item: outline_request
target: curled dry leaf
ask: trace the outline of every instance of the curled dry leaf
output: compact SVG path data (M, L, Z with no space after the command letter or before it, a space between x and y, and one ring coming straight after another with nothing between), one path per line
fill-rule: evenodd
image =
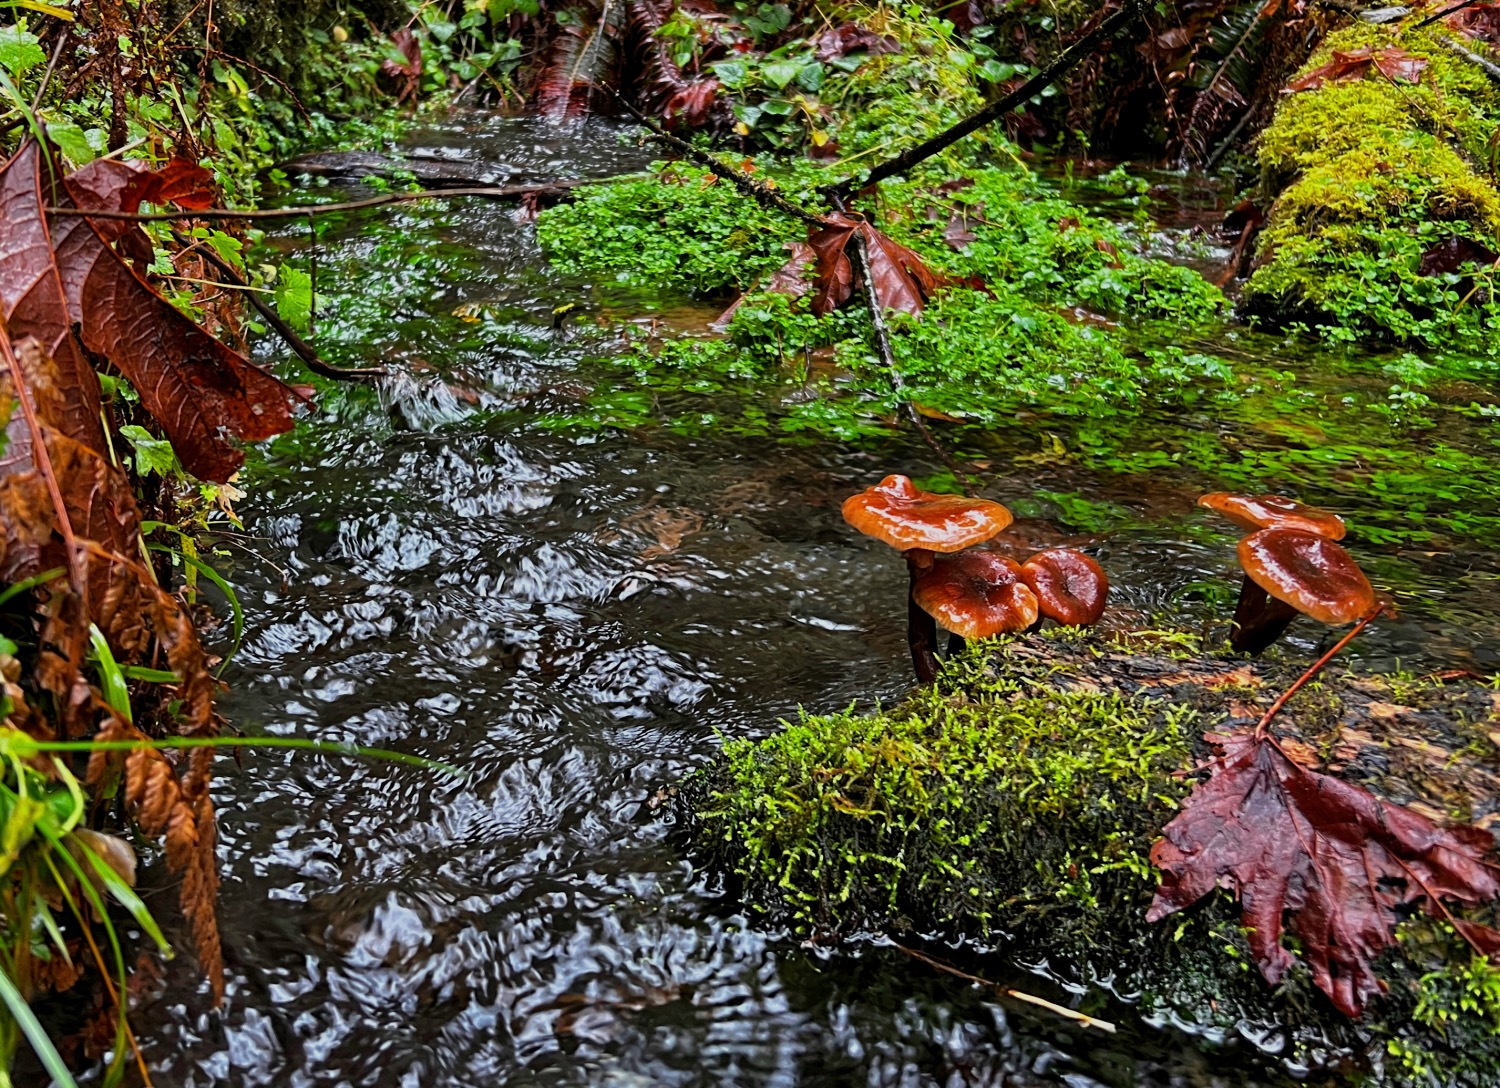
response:
M864 51L871 55L895 53L900 52L900 45L894 38L871 31L854 23L847 23L825 31L817 38L814 55L818 61L827 62L842 58L853 52Z
M1469 239L1454 236L1424 251L1419 264L1418 274L1424 276L1457 273L1465 264L1486 265L1500 260L1500 256L1484 245Z
M1151 851L1152 861L1164 874L1146 918L1153 922L1188 907L1224 885L1238 893L1251 950L1264 977L1274 986L1298 960L1281 942L1284 926L1297 938L1314 981L1342 1012L1356 1018L1383 988L1375 969L1379 955L1394 944L1394 928L1406 909L1415 906L1448 921L1482 954L1500 953L1500 932L1452 917L1449 906L1482 904L1500 896L1500 871L1492 857L1494 841L1490 833L1471 826L1441 827L1408 808L1383 802L1361 788L1302 766L1272 737L1241 733L1211 736L1223 753L1208 780L1197 785Z
M914 314L920 313L928 299L940 288L957 282L928 268L918 255L874 228L868 222L835 212L828 216L829 226L812 230L807 243L813 252L816 264L812 308L818 316L826 315L847 301L853 293L854 276L852 263L846 251L858 231L863 237L869 257L877 300L883 308Z
M1429 62L1424 58L1411 55L1397 48L1366 48L1348 51L1335 50L1330 61L1293 81L1286 87L1289 93L1319 89L1326 83L1355 81L1365 78L1372 69L1393 82L1418 83Z
M118 369L138 391L142 406L162 425L185 470L202 479L225 483L243 463L243 455L230 440L259 441L291 429L295 396L287 386L211 336L160 296L106 244L124 232L77 215L44 217L41 195L46 162L36 142L29 141L0 172L0 210L5 211L6 239L0 246L0 299L15 316L8 321L13 339L32 334L58 363L68 412L59 429L101 453L106 453L98 427L82 419L98 417L98 382L70 334L76 322L83 346ZM85 169L82 185L64 178L67 198L58 200L86 209L119 210L137 198L129 185Z
M807 269L816 259L816 254L808 244L800 241L792 241L783 246L790 254L789 260L762 282L753 287L751 291L762 291L783 294L793 298L801 298L813 288L806 276ZM722 330L727 326L750 292L746 292L739 297L711 324L712 328Z
M385 59L380 66L381 73L395 81L398 87L397 104L409 98L414 98L419 89L423 66L421 45L412 29L408 27L392 33L391 42L401 59L392 56Z
M708 123L720 86L719 80L711 78L701 78L684 84L672 92L662 108L663 120L671 127L700 128Z

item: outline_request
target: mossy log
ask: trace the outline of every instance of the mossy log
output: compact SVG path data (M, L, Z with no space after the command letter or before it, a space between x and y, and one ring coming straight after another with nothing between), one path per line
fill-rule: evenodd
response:
M1500 88L1483 69L1452 51L1449 26L1419 26L1424 9L1401 24L1383 27L1360 23L1331 35L1293 81L1306 80L1340 55L1402 56L1415 68L1415 80L1388 77L1372 64L1327 76L1319 85L1285 95L1255 147L1261 171L1260 202L1269 209L1244 297L1249 314L1272 323L1306 322L1337 341L1361 336L1432 346L1474 346L1493 322L1495 302L1484 274L1500 222L1500 202L1492 137L1500 117Z
M907 942L962 942L982 975L986 957L1047 967L1062 982L1086 984L1099 1002L1138 1003L1142 1014L1214 1036L1239 1029L1295 1065L1344 1066L1383 1083L1500 1084L1500 971L1473 957L1446 930L1417 917L1402 924L1398 946L1381 967L1390 992L1357 1024L1338 1014L1300 969L1273 991L1251 963L1235 904L1227 892L1153 927L1144 920L1157 880L1148 852L1210 754L1203 733L1251 726L1301 670L1301 664L1200 656L1177 635L1135 636L1130 645L1109 637L1061 631L979 647L949 664L939 684L888 710L806 718L763 740L729 742L719 760L684 783L678 808L700 862L730 879L750 910L802 937L827 942L879 934ZM1295 697L1277 721L1278 732L1298 758L1439 820L1500 824L1500 684L1458 675L1371 674L1334 665ZM1421 1071L1435 1062L1446 1080L1425 1081Z

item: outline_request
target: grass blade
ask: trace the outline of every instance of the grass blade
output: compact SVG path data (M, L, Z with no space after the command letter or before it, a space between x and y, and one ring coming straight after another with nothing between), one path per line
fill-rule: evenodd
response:
M30 1007L7 973L0 968L0 998L30 1043L44 1067L60 1088L77 1088L77 1084Z

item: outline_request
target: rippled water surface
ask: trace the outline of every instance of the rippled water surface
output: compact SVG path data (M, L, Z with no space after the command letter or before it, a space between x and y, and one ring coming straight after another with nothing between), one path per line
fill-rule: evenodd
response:
M1259 1083L1240 1042L1213 1056L1128 1021L1113 1039L995 1000L882 949L831 957L757 928L691 870L652 799L731 736L763 735L783 716L897 699L905 689L902 570L896 556L851 535L837 515L841 498L891 470L932 471L920 444L859 452L828 442L694 435L661 428L575 432L540 425L588 393L607 328L701 325L714 307L561 280L547 272L513 206L472 201L449 209L409 206L326 226L318 250L327 301L316 342L341 363L388 359L417 375L352 397L267 452L250 474L246 538L231 545L227 571L244 600L248 626L222 709L237 730L359 741L462 764L472 773L459 781L407 766L262 752L222 762L217 792L224 877L221 916L231 986L223 1015L211 1014L191 962L177 961L135 1018L158 1085L780 1085L1247 1085ZM1232 537L1184 533L1192 496L1143 482L1083 477L1058 464L997 464L991 493L1009 499L1039 488L1080 493L1133 510L1137 526L1091 541L1118 583L1125 622L1175 605L1184 583L1228 579ZM1383 659L1497 667L1489 641L1498 590L1474 572L1494 557L1394 554L1428 599L1373 635L1365 650ZM518 122L476 120L422 133L417 141L539 178L633 170L651 157L603 127L565 135ZM1019 528L1038 542L1085 536L1047 506ZM550 331L553 307L578 303L573 335ZM271 240L305 256L305 226ZM1035 448L1031 437L1000 435L996 447ZM1065 1000L1041 978L1023 985Z

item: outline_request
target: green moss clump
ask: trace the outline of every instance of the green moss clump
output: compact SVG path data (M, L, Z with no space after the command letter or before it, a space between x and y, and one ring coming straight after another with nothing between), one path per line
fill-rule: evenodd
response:
M585 188L576 201L548 209L537 218L537 238L553 265L570 274L613 273L626 283L713 293L729 287L745 287L787 261L784 242L800 237L800 230L784 214L769 210L695 164L680 162L654 165L652 176ZM778 167L777 181L790 197L818 211L820 203L807 197L819 177L815 166Z
M1439 1082L1452 1088L1488 1088L1500 1082L1500 969L1462 943L1450 926L1418 918L1397 930L1402 955L1388 957L1395 980L1382 1028L1387 1032L1388 1079L1394 1083L1426 1086Z
M1490 1086L1500 1071L1500 969L1476 958L1450 928L1421 916L1403 923L1378 968L1389 992L1356 1022L1335 1011L1300 964L1274 988L1267 986L1250 954L1232 896L1217 895L1154 926L1144 920L1158 877L1149 862L1149 848L1190 787L1179 773L1200 764L1199 734L1243 713L1247 690L1269 699L1301 666L1257 663L1253 681L1226 682L1223 663L1174 652L1171 632L1155 633L1162 646L1132 650L1091 633L1065 632L978 645L946 669L939 688L920 690L893 710L808 717L761 741L727 741L720 759L684 782L678 801L695 851L706 868L731 877L745 906L798 935L825 939L877 932L910 940L967 938L970 956L987 946L1072 979L1134 995L1147 1014L1216 1034L1253 1025L1282 1039L1281 1057L1291 1064L1350 1074L1348 1083L1407 1088ZM1322 677L1280 719L1282 731L1314 749L1347 746L1352 777L1380 793L1383 772L1398 789L1437 773L1452 787L1465 780L1460 746L1469 713L1490 703L1490 692L1481 686L1401 687L1401 678L1347 674ZM1451 756L1391 757L1387 730L1430 740ZM1400 725L1370 715L1398 690L1412 702ZM1478 908L1470 920L1493 921L1491 908Z
M1045 915L1054 926L1064 917L1085 944L1103 922L1099 903L1148 899L1155 879L1146 852L1186 787L1170 773L1186 765L1197 726L1192 708L1061 686L1033 667L1011 669L1003 648L991 668L972 655L956 686L924 691L890 712L808 717L762 742L730 741L716 767L692 788L701 794L696 839L746 883L746 899L804 933L846 932L859 928L936 930L982 936Z
M1500 117L1500 97L1486 79L1417 29L1398 30L1361 25L1334 34L1303 69L1307 72L1329 61L1333 52L1367 48L1399 48L1428 62L1417 84L1394 84L1378 76L1290 95L1257 144L1265 192L1277 194L1257 247L1261 264L1245 286L1245 298L1254 316L1313 324L1331 341L1368 336L1410 343L1483 349L1496 316L1492 274L1482 266L1436 276L1419 273L1424 253L1457 239L1492 247L1500 233L1500 196L1489 168L1488 142Z

